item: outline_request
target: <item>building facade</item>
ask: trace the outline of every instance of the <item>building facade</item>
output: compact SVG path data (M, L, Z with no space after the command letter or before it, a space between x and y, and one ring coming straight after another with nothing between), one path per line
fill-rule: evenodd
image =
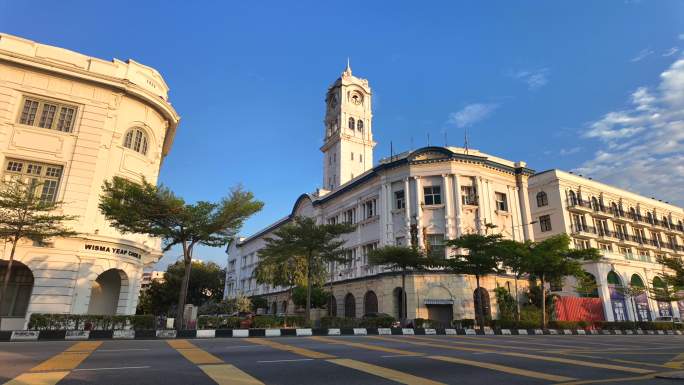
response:
M663 266L656 262L656 256L684 258L684 209L655 199L642 196L577 175L559 170L550 170L534 175L529 181L529 198L534 224L534 238L539 241L562 232L570 235L575 248L593 247L602 251L601 261L584 264L585 270L592 275L598 287L597 294L603 302L605 319L609 321L636 320L647 321L666 316L684 317L684 301L674 302L658 302L645 293L631 298L625 297L623 287L634 286L649 288L660 284L658 276L663 272ZM560 295L576 295L576 282L569 277L555 289Z
M373 168L373 149L371 95L367 80L354 77L348 65L343 73L328 90L325 115L323 180L325 188L300 196L289 215L260 232L248 238L239 238L229 246L225 296L232 297L238 295L265 295L270 300L270 312L281 313L292 311L293 307L284 288L257 285L253 275L265 237L296 216L313 217L320 223L349 223L357 225L354 232L343 236L350 263L329 268L335 301L330 311L333 315L356 317L378 311L400 317L401 278L397 272L369 265L367 256L370 250L381 246L415 244L437 256L445 257L444 241L469 233L485 233L490 223L507 238L521 241L531 239L530 210L527 199L527 182L533 172L522 162L512 162L473 150L451 147L426 147L383 159ZM436 319L448 323L453 319L474 318L474 278L437 273L411 274L407 279L407 317ZM491 311L496 313L493 289L498 285L506 285L513 280L509 277L487 277L483 285Z
M97 208L103 182L117 176L136 181L146 180L155 184L163 160L171 148L179 117L168 100L168 87L157 70L132 61L105 61L60 48L41 44L6 34L0 34L0 162L3 181L18 179L42 183L41 199L64 201L64 213L77 216L77 220L68 225L80 234L73 238L52 240L47 244L35 244L26 240L18 246L8 295L0 312L2 319L1 329L21 329L31 313L134 314L144 266L151 267L161 256L159 240L142 235L122 234L110 227ZM10 248L4 245L0 262L0 275L6 271Z

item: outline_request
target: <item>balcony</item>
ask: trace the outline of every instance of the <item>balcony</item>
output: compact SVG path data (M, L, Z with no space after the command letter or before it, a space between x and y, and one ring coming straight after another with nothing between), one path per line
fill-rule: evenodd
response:
M583 224L573 224L572 229L572 234L577 237L590 238L594 237L597 233L595 228L591 226L581 225Z
M593 207L589 201L577 200L569 200L568 205L568 209L574 211L586 213L590 213L594 211Z

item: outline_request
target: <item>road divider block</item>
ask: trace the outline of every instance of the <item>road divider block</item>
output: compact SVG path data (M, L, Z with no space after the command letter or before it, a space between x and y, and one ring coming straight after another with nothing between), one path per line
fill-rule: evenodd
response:
M392 333L391 329L389 328L378 328L378 335L391 335Z
M458 334L456 330L456 329L451 328L447 328L446 330L445 328L445 335L456 335Z
M354 328L353 330L353 334L356 335L367 335L367 329L365 328Z
M510 335L512 334L510 329L501 329L501 334L504 335Z
M238 337L240 338L249 337L249 330L247 329L233 329L232 332L232 337Z
M328 329L327 335L330 336L337 336L341 335L341 332L339 328L330 328L332 329Z
M88 340L90 336L90 331L80 330L67 330L65 336L65 340Z
M208 329L210 330L197 330L196 337L199 338L215 338L216 336L216 330Z
M25 330L27 331L13 331L10 338L10 341L34 341L38 340L39 335L40 331L31 331Z
M301 329L296 329L296 335L299 336L312 336L312 329L308 328L303 328Z
M135 331L133 330L114 330L112 338L115 339L134 339L135 337Z
M415 334L414 329L410 328L403 328L402 330L402 334L405 335L413 335Z
M466 329L465 332L466 335L475 335L478 333L473 329Z
M281 336L281 330L279 329L266 329L265 332L265 337L277 337Z

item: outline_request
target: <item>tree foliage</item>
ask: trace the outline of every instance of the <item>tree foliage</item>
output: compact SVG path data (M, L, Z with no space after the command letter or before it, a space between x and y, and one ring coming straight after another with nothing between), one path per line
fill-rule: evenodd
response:
M339 237L354 230L354 226L347 224L317 224L314 219L306 217L296 217L273 232L274 237L265 238L265 246L259 251L260 259L257 269L257 279L261 282L275 285L283 285L302 284L307 287L307 295L305 319L309 321L311 305L311 287L322 282L325 276L327 262L345 262L343 245L346 242Z
M42 184L17 180L11 180L0 185L0 238L11 244L10 254L7 269L4 277L0 277L2 284L0 291L0 310L11 276L13 263L17 245L21 240L28 239L40 244L57 237L72 237L78 234L66 226L65 223L76 219L77 217L61 213L63 202L47 200L42 197Z
M100 210L113 227L124 233L134 233L145 234L163 239L164 252L177 245L181 246L183 253L184 273L177 304L176 328L180 329L183 325L183 310L189 283L193 250L196 245L224 246L233 239L247 218L263 208L263 203L254 199L252 193L244 191L239 187L233 188L228 197L223 198L218 202L199 201L192 204L187 203L167 188L153 185L144 180L139 184L115 176L111 181L105 181L99 205Z
M329 293L325 291L320 287L314 286L311 291L311 308L322 308L327 304ZM292 300L295 305L301 307L306 307L307 288L302 286L298 286L293 289L292 296Z
M175 309L175 303L181 290L185 269L183 261L178 261L168 266L163 281L152 281L149 287L140 294L137 313L142 314L166 315ZM187 302L200 307L208 303L218 303L222 300L225 280L225 270L213 262L205 262L193 261L188 288Z

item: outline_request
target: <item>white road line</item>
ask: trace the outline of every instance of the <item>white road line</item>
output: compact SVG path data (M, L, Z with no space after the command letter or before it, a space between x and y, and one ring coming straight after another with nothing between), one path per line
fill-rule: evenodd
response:
M116 370L137 369L143 369L150 368L150 366L132 366L130 367L119 367L99 368L87 368L75 369L72 371L90 371L109 370Z
M309 358L306 358L302 359L292 359L276 360L272 360L256 361L259 363L271 363L288 362L307 361L311 361L314 359Z
M127 349L98 349L97 352L116 352L135 351L146 351L151 350L148 348L131 348Z

